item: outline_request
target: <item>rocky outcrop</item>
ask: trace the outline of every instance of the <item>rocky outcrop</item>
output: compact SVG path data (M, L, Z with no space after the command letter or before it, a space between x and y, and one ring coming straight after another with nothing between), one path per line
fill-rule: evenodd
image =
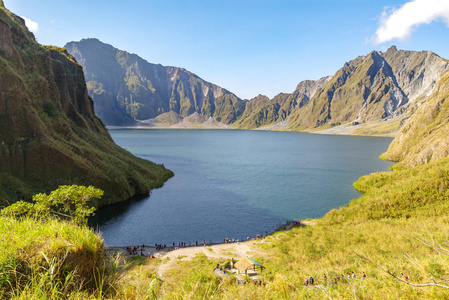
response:
M0 6L0 177L0 198L2 203L15 201L21 198L29 199L33 193L53 191L60 185L67 184L93 185L104 190L105 194L99 205L125 200L135 195L148 193L151 188L161 186L173 173L159 165L135 157L123 149L115 145L101 121L95 115L92 101L88 95L82 68L65 50L55 47L43 47L36 42L32 33L27 30L23 20Z
M383 156L384 158L401 162L395 166L398 168L417 166L449 156L449 138L448 134L449 130L449 73L446 73L438 82L431 95L421 102L419 106L413 115L401 129L389 147L388 151Z
M245 110L240 118L234 123L232 125L238 128L253 129L260 128L264 128L268 130L277 129L285 130L289 127L288 120L292 112L300 109L310 101L310 100L321 87L328 81L330 77L324 77L318 80L308 80L300 82L295 90L292 94L285 93L281 93L277 95L272 99L262 95L257 96L246 103ZM278 127L274 125L278 123Z
M442 75L449 70L449 64L448 60L442 58L430 51L421 51L421 52L398 50L394 45L384 53L381 53L385 60L391 67L395 79L398 85L407 97L409 102L413 102L421 96L428 96L431 92Z

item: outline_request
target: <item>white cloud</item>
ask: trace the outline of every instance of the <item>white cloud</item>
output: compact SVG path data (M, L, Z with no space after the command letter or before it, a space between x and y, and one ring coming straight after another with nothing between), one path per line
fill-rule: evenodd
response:
M38 31L38 23L34 21L33 21L28 18L21 16L25 21L25 24L29 30L29 31L34 32Z
M436 20L443 20L449 28L449 0L415 0L406 3L399 8L393 10L385 8L380 20L380 24L373 39L375 44L380 44L395 39L403 40L409 38L413 32L419 25L428 24Z

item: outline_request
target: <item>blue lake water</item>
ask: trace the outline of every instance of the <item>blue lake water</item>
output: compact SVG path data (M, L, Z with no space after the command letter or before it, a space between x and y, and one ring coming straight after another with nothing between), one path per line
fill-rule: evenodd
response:
M351 186L359 177L373 172L386 171L392 163L380 160L379 155L387 150L392 138L321 135L303 133L232 130L219 130L115 129L109 131L115 142L135 155L164 165L176 174L162 188L153 190L150 196L102 208L98 212L94 222L102 232L107 246L117 246L160 243L169 245L173 243L195 241L221 242L225 237L242 239L269 232L288 219L319 218L330 210L344 205L361 195Z

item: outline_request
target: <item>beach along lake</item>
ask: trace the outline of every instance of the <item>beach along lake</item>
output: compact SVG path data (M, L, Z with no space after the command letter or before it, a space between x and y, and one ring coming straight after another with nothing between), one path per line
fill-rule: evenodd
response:
M351 185L360 177L373 172L386 171L393 163L379 159L379 155L387 150L392 138L324 135L303 133L235 130L180 130L158 129L110 129L110 134L116 143L139 157L164 165L175 173L174 177L168 180L162 188L153 190L150 195L99 209L90 223L102 232L107 246L145 245L199 242L222 242L224 238L246 239L271 232L286 221L321 217L333 208L343 206L361 195Z

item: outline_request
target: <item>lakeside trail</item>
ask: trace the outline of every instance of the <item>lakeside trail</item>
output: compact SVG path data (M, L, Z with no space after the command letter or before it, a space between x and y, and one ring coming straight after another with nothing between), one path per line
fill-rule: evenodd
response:
M209 258L224 260L231 259L239 260L248 256L252 256L263 255L263 250L257 245L266 242L265 238L258 238L247 241L224 243L213 244L205 246L200 245L196 246L182 247L177 249L167 248L158 250L153 246L146 246L143 252L146 258L149 254L160 261L155 267L155 271L159 278L164 279L164 274L174 266L172 265L179 261L191 261L197 254L202 253ZM126 255L126 258L133 257L129 255L126 247L106 247L107 252L120 252ZM287 231L295 227L295 224L286 224L279 227L274 233L277 232ZM301 221L301 226L313 225L315 221ZM140 255L140 246L137 252ZM272 237L271 233L268 237Z
M162 262L157 265L155 270L158 277L164 280L164 274L173 267L171 266L178 261L185 261L192 260L197 254L202 253L208 258L225 259L230 259L232 258L238 260L244 257L258 255L261 251L254 246L255 243L263 242L263 239L259 239L250 241L216 244L208 246L194 246L176 249L171 249L167 248L159 250L153 247L145 246L144 254L147 258L150 252L154 259L158 259ZM130 257L126 247L106 247L107 252L120 252L126 255L126 257Z

